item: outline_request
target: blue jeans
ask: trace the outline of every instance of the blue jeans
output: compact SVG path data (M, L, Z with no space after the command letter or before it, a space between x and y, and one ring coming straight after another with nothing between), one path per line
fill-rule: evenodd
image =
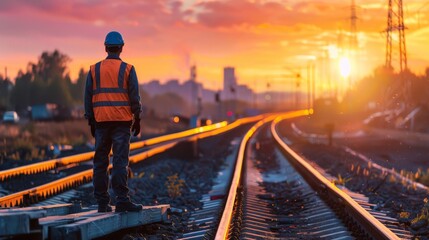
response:
M93 170L93 177L94 195L99 205L110 203L110 196L108 192L109 180L108 168L109 164L109 154L113 146L113 156L112 161L113 167L111 171L111 185L117 202L126 202L130 201L128 194L129 190L127 185L128 177L129 152L130 142L130 125L126 122L112 123L103 125L97 123L95 131L95 150Z

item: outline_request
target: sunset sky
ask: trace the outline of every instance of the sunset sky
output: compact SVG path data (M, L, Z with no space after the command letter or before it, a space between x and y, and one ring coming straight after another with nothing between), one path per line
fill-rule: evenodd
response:
M328 57L334 67L343 50L349 47L350 15L351 0L224 0L220 1L206 0L72 0L68 1L46 0L2 0L0 4L0 74L4 75L7 66L9 77L14 79L19 69L25 70L28 62L35 62L42 52L58 49L72 59L69 65L71 78L75 79L80 68L86 68L105 57L103 42L107 32L114 30L122 33L125 43L122 59L136 66L140 84L158 78L162 83L174 77L183 82L189 77L189 65L197 64L198 79L205 87L216 90L222 87L222 70L226 65L235 67L239 83L261 90L269 81L272 87L292 80L287 77L303 70L311 60L320 69ZM358 69L352 64L352 71L360 72L358 77L370 74L374 68L383 64L385 60L385 35L382 31L386 29L388 0L356 0L358 21ZM406 42L409 68L420 76L429 65L429 1L419 0L408 0L403 2L406 28ZM317 80L323 82L324 76L320 75Z

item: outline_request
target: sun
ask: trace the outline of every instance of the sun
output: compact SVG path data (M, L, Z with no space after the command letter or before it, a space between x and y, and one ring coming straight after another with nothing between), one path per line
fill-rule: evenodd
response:
M340 73L343 78L346 78L350 76L351 69L350 60L346 57L341 57L339 61L339 63Z

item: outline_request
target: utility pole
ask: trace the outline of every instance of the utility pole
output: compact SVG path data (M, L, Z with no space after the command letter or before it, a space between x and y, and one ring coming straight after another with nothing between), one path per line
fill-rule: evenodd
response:
M351 8L350 27L350 50L355 50L357 46L357 34L356 36L357 28L357 18L355 0L352 0Z
M256 109L257 109L257 95L256 91L257 87L256 79L254 79L254 90L252 92L253 104L253 108Z
M311 80L312 75L311 73L312 69L311 67L311 63L310 60L307 64L307 110L310 110L311 108L312 103L311 100L312 95L311 92L311 84L312 78Z
M356 68L357 64L356 63L356 59L358 46L357 33L357 22L358 18L356 12L356 7L355 0L352 0L351 7L350 28L349 59L351 63L352 67L350 75L348 76L349 80L349 88L351 89L353 84L353 80L352 78L354 74L352 73L357 73Z
M300 94L301 78L301 74L299 73L297 74L296 75L296 83L295 100L295 107L297 110L300 109Z
M314 111L314 106L316 95L316 76L315 72L316 68L315 69L315 64L316 63L312 62L311 67L311 71L312 87L312 108Z

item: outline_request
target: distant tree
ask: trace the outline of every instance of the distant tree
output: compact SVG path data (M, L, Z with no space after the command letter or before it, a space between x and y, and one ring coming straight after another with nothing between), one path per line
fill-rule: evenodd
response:
M373 74L362 79L356 83L353 89L346 94L344 101L347 102L349 111L356 112L362 111L366 111L369 103L375 103L379 107L383 108L389 101L391 92L392 91L391 87L393 82L394 76L393 69L381 66L374 69Z
M81 68L79 71L78 77L75 83L73 84L72 82L70 85L71 96L72 96L74 102L78 104L82 104L83 102L85 85L88 72Z
M54 80L51 84L50 83L46 89L46 91L47 91L45 103L49 103L50 102L58 104L62 106L71 106L73 102L73 99L69 88L70 84L70 80Z
M8 79L0 75L0 110L6 110L10 108L10 101L11 91L13 87L13 83Z
M382 66L375 69L373 75L365 78L356 83L354 89L347 94L345 98L346 102L355 109L360 109L364 110L370 102L375 103L382 109L389 109L404 105L406 107L413 108L417 106L429 106L429 68L426 69L426 75L420 77L409 71L405 71L401 73L394 73L393 69Z
M42 81L34 81L30 83L31 96L30 101L28 105L40 104L49 103L50 95L55 93L47 91L49 86L46 82ZM50 102L53 103L55 102Z
M411 106L423 106L425 105L429 107L429 82L427 78L425 76L419 77L413 74L408 74L410 75L406 77L409 82L409 99Z
M29 63L26 72L20 70L16 79L16 85L13 91L13 96L12 100L17 110L21 110L25 109L29 106L36 104L54 103L66 106L70 106L73 102L72 93L70 90L71 82L68 71L67 65L70 59L67 55L60 53L57 49L52 52L43 52L39 58L37 63Z
M58 80L63 80L69 75L67 65L71 60L67 55L61 53L57 50L54 50L52 53L48 52L43 52L39 58L37 63L35 64L30 63L32 72L35 78L33 79L36 81L40 79L41 80L49 84L53 81Z
M11 99L12 103L14 103L16 111L17 110L22 110L26 109L27 106L31 105L32 93L32 73L27 71L25 74L22 70L20 70L15 80L15 86L13 90L12 91ZM37 94L34 91L33 94Z

